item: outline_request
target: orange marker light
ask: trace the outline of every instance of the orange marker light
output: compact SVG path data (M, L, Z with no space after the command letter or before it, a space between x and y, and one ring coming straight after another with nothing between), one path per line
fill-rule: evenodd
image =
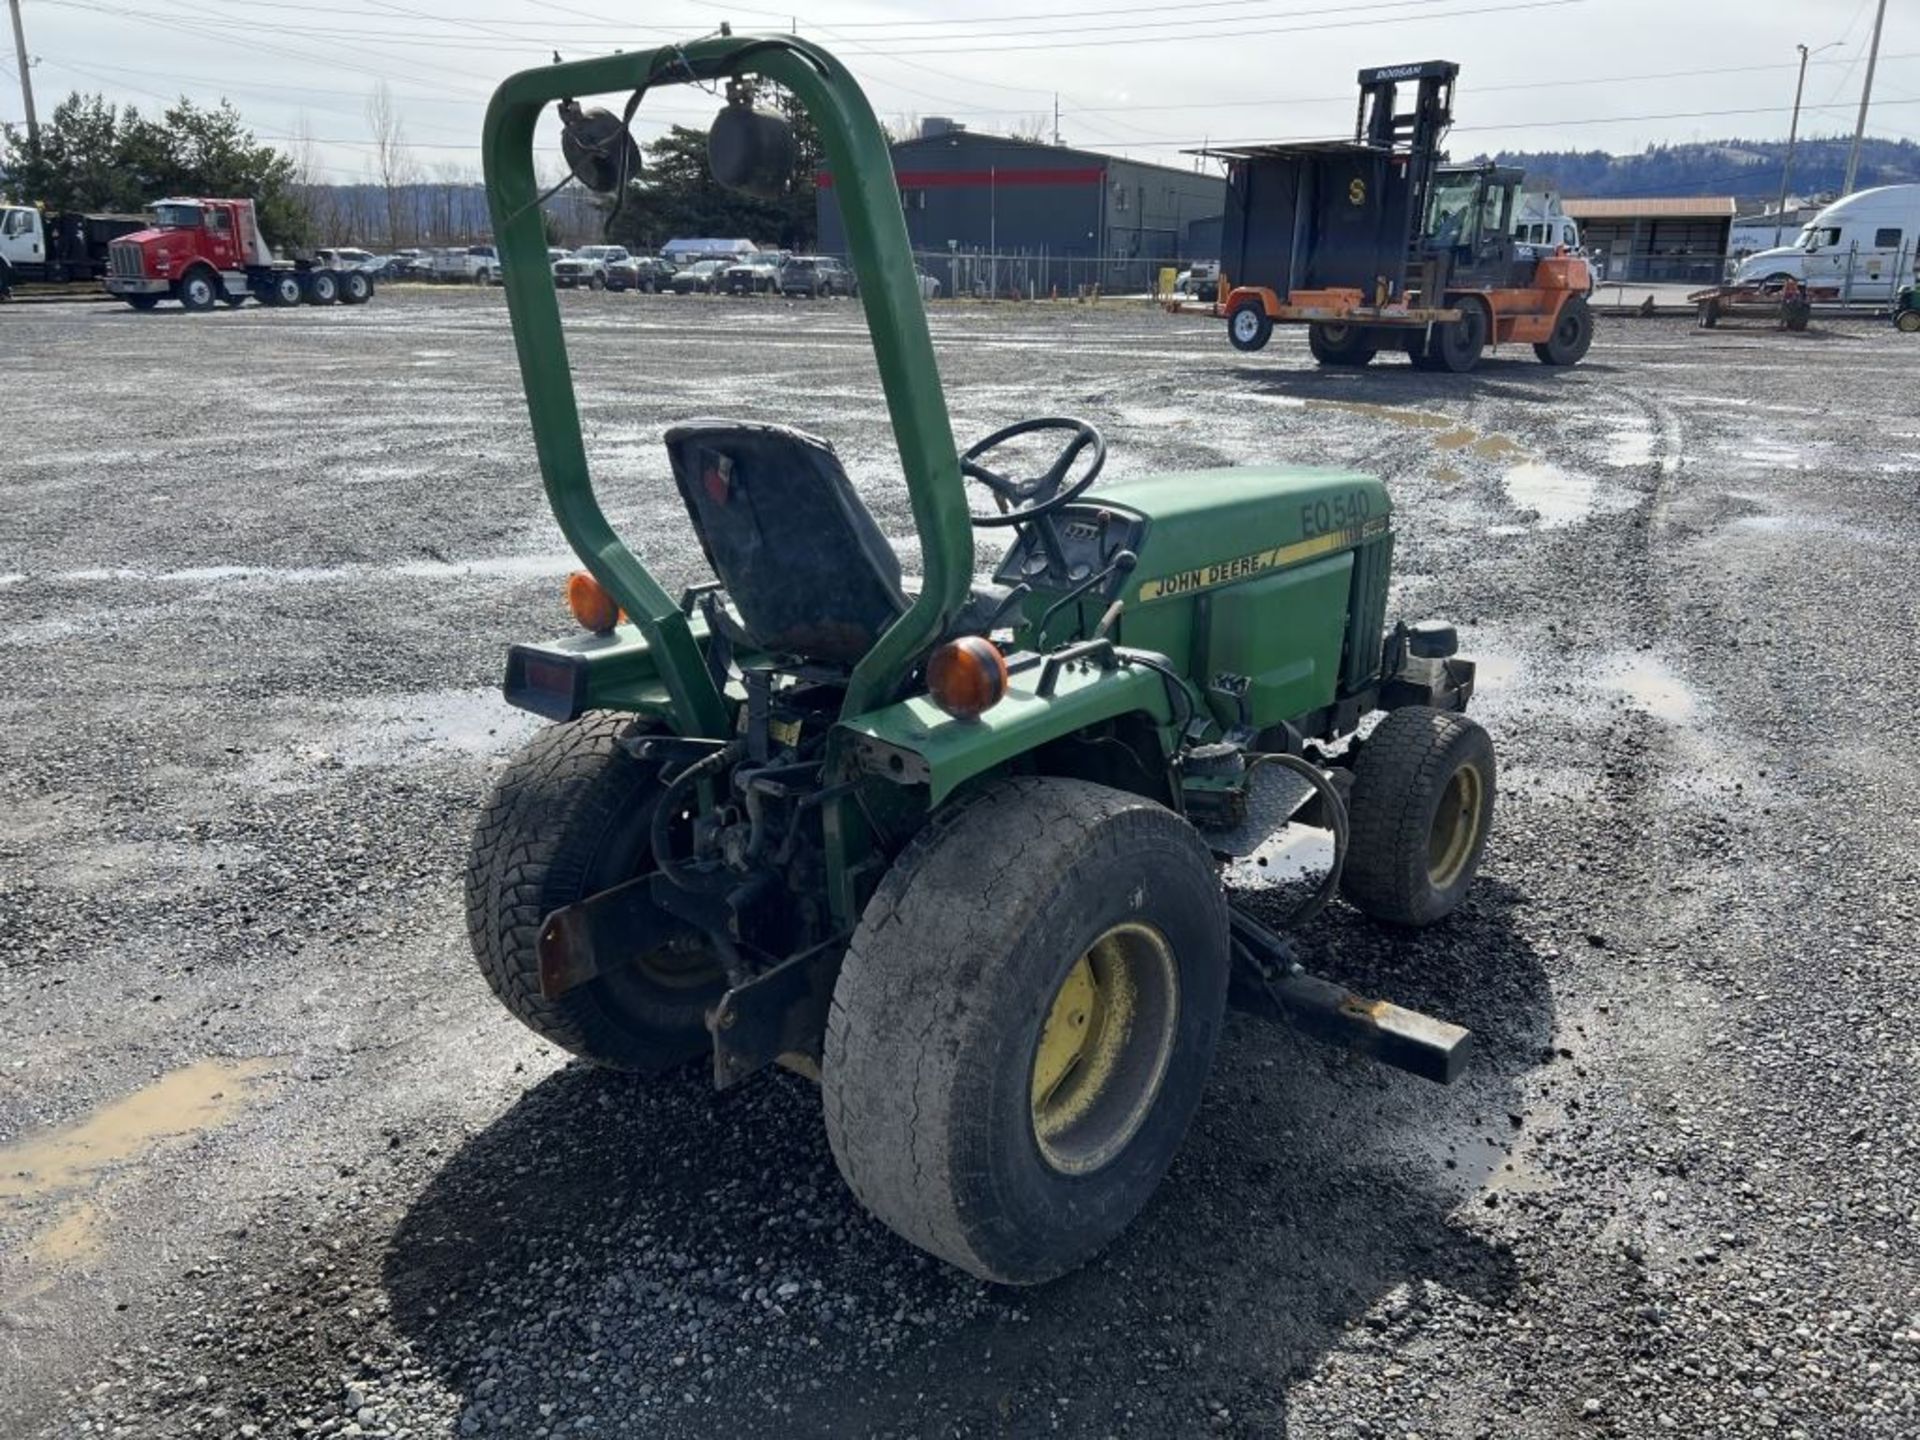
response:
M1004 698L1008 685L1008 669L1004 656L990 641L978 636L965 636L946 643L933 653L927 664L927 679L930 696L943 711L957 719L973 721Z
M622 613L610 593L589 572L577 571L569 576L566 595L568 606L575 619L585 628L598 634L613 631Z

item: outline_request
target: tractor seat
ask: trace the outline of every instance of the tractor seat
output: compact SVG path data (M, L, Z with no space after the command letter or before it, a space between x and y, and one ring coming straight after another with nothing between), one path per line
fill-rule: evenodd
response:
M701 419L673 427L664 436L674 476L710 567L726 593L745 642L759 650L833 664L854 664L910 604L898 557L859 497L828 442L793 428L771 424ZM978 587L949 633L981 633L1009 607L1008 591Z

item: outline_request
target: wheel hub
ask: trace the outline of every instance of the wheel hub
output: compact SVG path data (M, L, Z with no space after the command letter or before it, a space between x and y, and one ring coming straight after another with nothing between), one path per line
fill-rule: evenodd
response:
M1064 1173L1089 1173L1113 1160L1137 1132L1151 1110L1171 1058L1179 987L1171 947L1157 929L1130 921L1110 928L1074 963L1054 993L1033 1056L1030 1081L1030 1107L1034 1134L1044 1160Z
M1444 890L1456 881L1471 855L1482 824L1485 790L1483 778L1475 765L1462 765L1451 777L1437 807L1429 839L1428 858L1429 880L1435 888Z

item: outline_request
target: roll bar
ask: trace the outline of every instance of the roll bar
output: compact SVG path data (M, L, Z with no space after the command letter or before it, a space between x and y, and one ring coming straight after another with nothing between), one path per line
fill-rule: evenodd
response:
M532 152L535 123L548 103L755 73L795 94L817 126L832 174L921 545L924 588L853 670L841 713L855 716L893 698L915 662L965 602L974 562L968 508L887 142L863 93L846 68L820 47L790 36L725 36L520 72L500 84L486 112L483 150L487 190L512 326L545 490L563 533L587 569L607 588L646 637L658 660L682 734L717 736L726 731L725 710L683 613L611 527L593 492L554 286L551 280Z

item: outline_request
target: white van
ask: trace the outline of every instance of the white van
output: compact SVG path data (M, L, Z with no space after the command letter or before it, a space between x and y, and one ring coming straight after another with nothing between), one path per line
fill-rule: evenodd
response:
M1916 276L1916 247L1920 245L1920 183L1870 188L1844 197L1820 211L1803 229L1793 245L1762 250L1741 261L1734 273L1733 282L1780 281L1790 276L1812 287L1846 287L1851 272L1850 299L1885 299Z

